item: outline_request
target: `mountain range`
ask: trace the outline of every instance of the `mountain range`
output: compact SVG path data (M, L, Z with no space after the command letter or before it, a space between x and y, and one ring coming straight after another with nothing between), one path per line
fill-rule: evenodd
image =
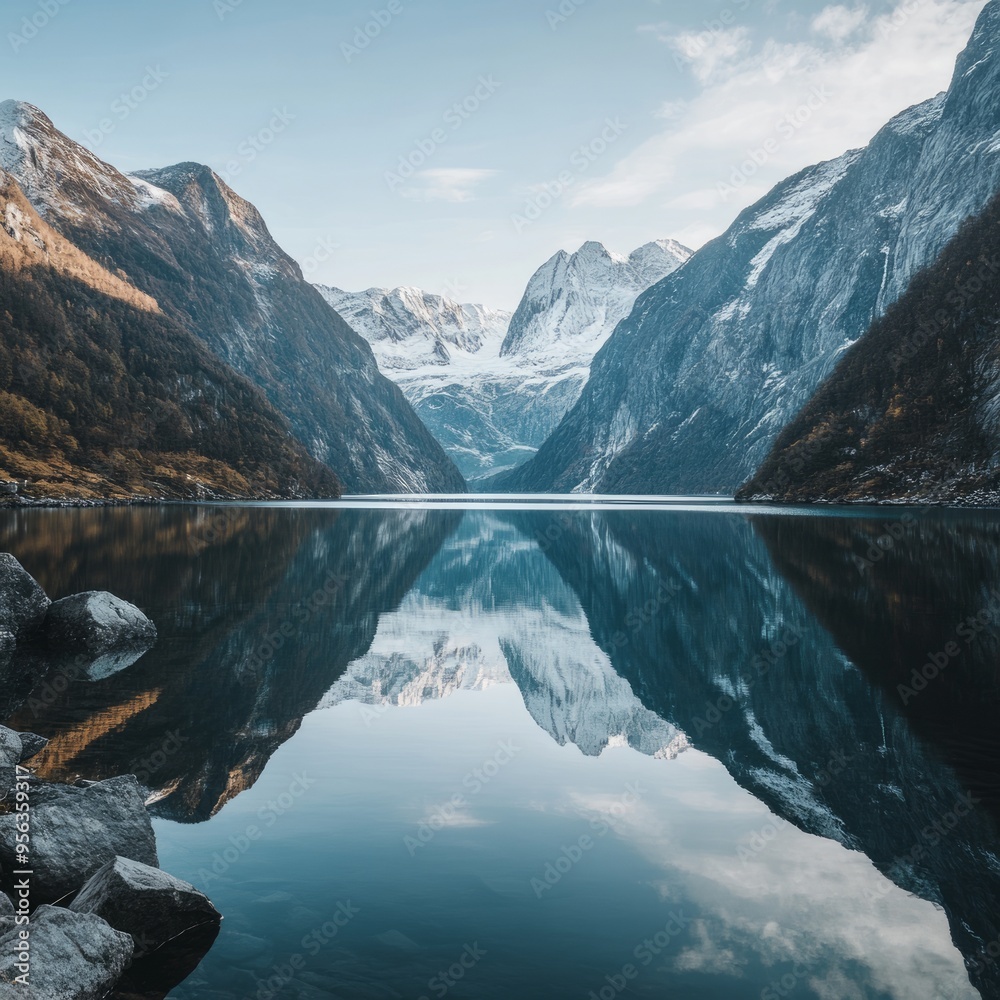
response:
M688 260L692 252L673 240L658 240L642 246L626 257L610 251L598 242L588 242L572 255L561 250L535 272L514 315L476 305L465 305L412 288L372 289L357 293L319 286L326 300L371 344L381 370L398 384L414 408L471 483L528 460L578 398L589 375L590 361L628 312L639 294Z
M799 172L741 214L727 232L704 247L683 267L645 292L594 360L589 381L576 404L530 462L495 479L495 488L515 491L690 494L732 494L760 465L784 427L810 398L841 357L906 290L916 274L933 263L966 218L982 211L1000 186L1000 2L993 0L984 7L967 48L959 57L949 91L898 115L864 148Z
M371 350L304 279L298 265L275 243L259 213L209 168L192 162L126 176L57 130L40 110L23 102L0 103L0 169L13 180L43 222L98 268L109 272L201 344L235 375L257 387L287 424L287 431L321 464L334 471L349 493L462 492L464 479L394 385L379 372ZM36 337L45 350L46 330L13 329L15 339ZM164 377L177 383L180 406L185 395L179 373L165 371Z

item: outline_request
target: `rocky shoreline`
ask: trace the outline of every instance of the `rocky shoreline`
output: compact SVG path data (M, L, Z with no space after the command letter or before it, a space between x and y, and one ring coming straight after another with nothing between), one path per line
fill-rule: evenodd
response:
M221 916L204 893L159 869L155 836L140 784L134 775L65 784L43 782L34 776L30 764L47 746L46 738L0 726L0 994L39 1000L159 1000L190 974L210 947L219 931ZM6 717L24 702L34 684L57 672L102 679L133 663L156 642L156 627L139 609L107 592L80 593L53 602L12 555L0 554L0 707Z

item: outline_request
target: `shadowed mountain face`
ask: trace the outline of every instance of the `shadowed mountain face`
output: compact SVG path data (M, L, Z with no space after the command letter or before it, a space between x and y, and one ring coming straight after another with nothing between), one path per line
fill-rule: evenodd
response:
M865 575L856 563L887 529L865 520L762 518L755 522L703 514L608 514L566 518L536 514L532 530L583 604L595 640L646 707L687 734L691 744L722 761L737 781L798 827L862 851L898 886L944 907L974 984L987 997L1000 996L1000 972L984 951L1000 934L995 905L1000 883L996 861L1000 754L994 725L1000 701L996 636L983 630L969 647L957 633L956 624L990 606L992 588L1000 585L996 569L1000 522L989 518L956 540L946 522L920 523ZM957 639L962 655L925 692L904 701L896 686L912 682L912 672Z
M148 511L64 511L43 549L37 545L39 512L23 512L4 534L3 542L54 596L85 589L110 589L143 607L155 621L160 637L155 647L134 666L101 682L87 682L55 670L36 686L10 724L53 737L36 764L42 777L60 780L134 772L154 796L153 813L186 822L204 820L257 779L273 752L293 735L348 664L367 651L382 615L395 608L456 522L453 516L432 518L420 512L302 511L236 508L156 508Z
M997 196L981 214L968 220L935 263L916 277L903 297L850 349L827 380L783 432L757 474L736 495L742 499L779 498L786 501L935 501L995 503L1000 491L997 390L1000 373L1000 200Z

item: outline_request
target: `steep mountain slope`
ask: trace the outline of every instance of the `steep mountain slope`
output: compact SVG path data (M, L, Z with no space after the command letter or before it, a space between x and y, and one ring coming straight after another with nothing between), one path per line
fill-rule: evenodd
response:
M577 399L588 377L591 360L642 291L686 261L691 253L674 240L648 243L626 258L610 252L597 242L588 243L572 255L560 251L535 273L514 316L477 306L460 304L413 289L380 290L352 293L321 287L324 297L372 346L381 369L397 384L469 480L481 479L527 460Z
M0 169L0 478L29 482L20 492L30 498L224 497L339 496L339 486L332 472L310 457L260 391L216 358L199 340L162 313L155 300L94 261L40 219L12 178Z
M303 278L299 266L276 245L259 213L205 166L188 163L128 178L57 131L46 116L30 105L9 101L0 104L0 166L15 176L30 201L49 224L97 260L157 300L164 313L203 340L217 355L259 385L315 458L337 470L348 492L461 491L463 479L393 384L381 376L366 343L341 320Z
M755 477L736 494L741 498L808 501L907 500L999 502L1000 491L1000 195L979 216L968 220L934 265L917 275L902 298L849 350L821 388L783 432Z
M806 170L777 186L766 198L743 213L727 233L700 250L684 268L647 291L596 358L582 398L530 464L499 481L512 490L687 493L732 493L760 464L780 430L811 395L841 355L902 292L918 269L932 262L966 217L980 211L1000 184L1000 0L993 0L982 11L974 36L958 62L950 91L896 117L863 149Z

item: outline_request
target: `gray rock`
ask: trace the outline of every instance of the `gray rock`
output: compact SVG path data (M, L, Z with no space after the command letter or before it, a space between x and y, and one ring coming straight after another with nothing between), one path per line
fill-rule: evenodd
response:
M33 901L54 901L76 891L106 863L120 856L156 866L158 862L154 832L135 777L130 775L108 779L83 788L67 785L40 783L31 788L32 821L31 838L33 870ZM0 814L0 860L6 866L15 867L15 816Z
M50 743L48 739L33 733L19 733L22 747L20 762L23 763L33 758L45 748Z
M13 904L9 898L5 893L0 892L0 936L5 934L14 927L15 909Z
M0 725L0 800L6 798L16 781L16 765L21 761L22 747L21 741L17 733Z
M137 957L152 952L177 936L202 924L221 921L221 916L207 897L192 886L158 869L120 856L105 865L87 882L70 907L75 912L93 913L101 917L116 929L131 934Z
M147 648L155 641L157 633L154 624L135 606L109 593L101 591L90 591L64 598L51 604L45 617L44 630L47 644L60 650L78 649L95 656L124 649Z
M11 729L0 725L0 767L11 767L21 762L21 758L24 751L20 736Z
M0 725L0 767L12 767L21 761L23 757L23 746L21 738L18 733Z
M16 559L10 553L0 553L0 630L20 641L27 639L41 626L51 602L37 582L27 573ZM0 640L0 650L9 643L9 639Z
M131 960L133 945L129 936L112 928L99 917L50 906L39 906L31 917L29 986L16 986L10 995L29 1000L100 1000L112 989ZM0 983L14 983L23 970L19 969L18 945L21 928L15 928L0 937Z

